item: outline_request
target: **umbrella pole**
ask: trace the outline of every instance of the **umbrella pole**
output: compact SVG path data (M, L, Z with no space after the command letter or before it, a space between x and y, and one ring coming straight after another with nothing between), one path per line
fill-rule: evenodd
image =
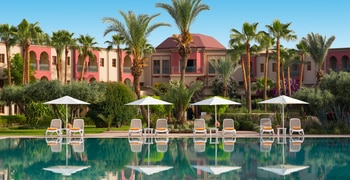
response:
M217 128L217 106L215 104L215 128Z
M286 135L284 129L284 104L282 104L282 121L283 135L285 136Z
M68 104L66 104L66 133L67 139L69 134L68 131Z
M149 105L147 105L148 107L148 128L150 128L150 114Z

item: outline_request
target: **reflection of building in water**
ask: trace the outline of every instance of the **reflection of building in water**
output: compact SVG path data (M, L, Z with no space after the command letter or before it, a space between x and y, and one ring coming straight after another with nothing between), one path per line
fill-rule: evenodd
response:
M0 169L0 179L2 180L6 180L10 178L8 178L9 176L8 177L9 172L8 169Z

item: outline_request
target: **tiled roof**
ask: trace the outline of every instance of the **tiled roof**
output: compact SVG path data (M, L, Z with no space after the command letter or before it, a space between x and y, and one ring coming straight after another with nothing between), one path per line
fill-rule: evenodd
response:
M193 41L191 47L196 48L215 49L220 49L225 50L226 48L220 43L215 39L213 37L201 34L192 34ZM158 49L170 49L177 48L176 46L176 42L173 39L173 37L169 37L161 43L155 48Z

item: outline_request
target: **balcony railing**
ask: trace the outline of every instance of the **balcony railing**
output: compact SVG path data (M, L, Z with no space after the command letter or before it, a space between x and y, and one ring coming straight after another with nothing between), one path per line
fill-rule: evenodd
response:
M199 66L201 67L193 66L187 66L186 69L186 73L191 73L189 74L193 73L191 74L203 73L203 67ZM173 66L172 69L172 73L175 74L179 74L180 72L180 66Z

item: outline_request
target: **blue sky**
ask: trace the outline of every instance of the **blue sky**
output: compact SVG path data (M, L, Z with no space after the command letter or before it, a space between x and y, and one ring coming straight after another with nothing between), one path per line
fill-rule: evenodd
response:
M320 34L327 37L334 35L336 38L331 47L336 48L350 47L350 1L344 0L324 0L320 1L304 0L252 0L248 1L242 0L202 0L202 3L209 5L210 10L201 12L191 27L191 32L205 34L215 38L227 48L230 35L230 30L233 28L240 31L244 22L254 23L259 22L258 29L266 31L265 25L270 25L274 19L278 19L283 23L292 22L290 27L298 35L298 40L293 42L281 42L284 47L295 48L295 46L301 38L312 32ZM8 24L17 26L25 17L30 23L39 22L39 26L47 33L51 35L53 31L64 29L76 34L75 37L88 34L93 37L98 42L100 47L106 47L105 41L110 40L110 36L103 37L103 33L109 24L101 22L103 17L114 17L119 19L124 22L120 15L119 10L126 12L131 10L138 14L145 14L152 15L160 12L160 16L154 18L152 22L168 22L172 27L160 27L152 32L148 39L153 46L157 46L165 39L173 34L178 34L179 31L173 20L165 10L154 7L157 2L171 3L171 0L71 0L61 0L57 1L39 0L30 1L28 0L20 0L10 1L1 1L0 24Z

